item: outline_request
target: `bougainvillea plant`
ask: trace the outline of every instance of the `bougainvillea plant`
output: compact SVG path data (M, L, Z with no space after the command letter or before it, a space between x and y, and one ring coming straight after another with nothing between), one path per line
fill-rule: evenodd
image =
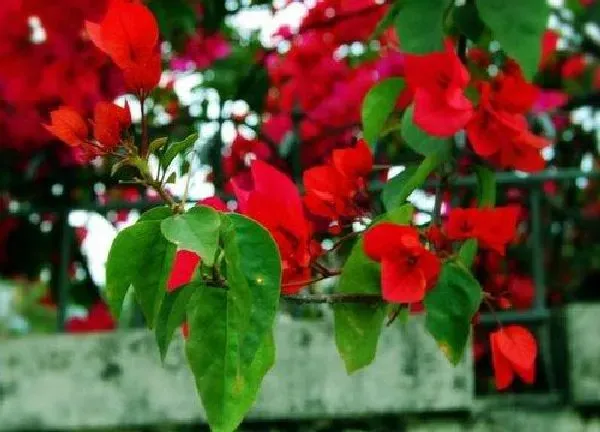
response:
M91 159L98 157L115 158L114 173L127 166L137 171L132 181L155 189L166 204L145 212L136 223L120 232L112 245L107 264L107 303L117 318L131 289L164 357L175 332L182 327L186 338L186 352L210 426L216 431L234 431L254 401L263 378L275 361L273 327L280 300L298 303L328 303L334 308L335 342L349 374L370 364L375 359L377 342L385 322L391 323L402 311L424 312L426 327L450 362L456 365L464 355L473 321L483 301L491 308L503 300L483 291L471 269L479 249L501 256L517 234L518 208L495 205L496 191L494 168L532 172L545 168L541 152L550 142L530 130L525 114L532 108L539 90L529 82L540 64L541 44L548 14L545 0L480 0L458 3L448 0L405 0L394 2L371 19L396 53L402 52L402 74L373 83L362 103L362 137L343 148L329 149L327 158L304 171L301 188L285 171L259 157L230 159L231 178L226 189L235 196L236 213L216 197L188 207L186 194L178 201L166 188L168 169L178 154L187 153L198 139L195 133L179 143L149 136L145 102L160 80L159 30L154 16L140 1L112 0L103 18L86 24L88 36L121 69L127 88L141 103L141 135L130 134L131 116L129 105L97 104L90 124L76 111L66 106L53 111L47 130ZM535 380L537 343L527 328L510 325L491 332L490 343L497 388L508 388L516 375L529 384ZM383 209L372 200L370 185L375 178L387 180L388 166L377 164L377 144L383 135L395 132L421 158L382 186ZM456 162L468 154L467 171L475 173L478 184L478 201L468 208L448 207L452 176L466 169ZM415 209L407 200L409 194L433 181L436 189L434 209L428 224L416 224ZM302 81L279 70L280 97L292 84L297 91ZM287 102L313 106L312 116L319 116L319 100L303 100L300 91ZM319 292L317 282L337 277L334 293ZM309 27L319 22L317 6L303 23ZM332 32L339 38L357 29L347 27ZM309 38L302 49L321 47ZM493 40L499 45L492 54L486 49ZM148 163L151 156L159 161L157 168ZM239 149L252 144L238 139ZM304 61L301 54L287 62Z

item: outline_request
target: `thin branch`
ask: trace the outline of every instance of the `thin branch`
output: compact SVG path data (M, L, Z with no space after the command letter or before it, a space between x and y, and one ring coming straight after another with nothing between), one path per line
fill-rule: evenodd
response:
M142 158L146 158L149 146L148 127L148 120L145 111L145 103L146 97L142 96L140 99L141 121L142 134L141 139L141 149L140 153Z
M342 237L328 250L324 251L324 254L332 253L333 252L340 248L347 240L354 238L359 235L361 234L361 232L357 232L353 231L353 232L347 234Z
M178 211L179 206L169 192L165 190L163 186L160 182L153 179L146 179L146 184L154 189L159 195L169 206L172 210Z
M353 293L334 293L332 294L316 294L292 296L282 296L281 298L287 301L299 304L362 304L375 305L384 303L384 301L379 294Z

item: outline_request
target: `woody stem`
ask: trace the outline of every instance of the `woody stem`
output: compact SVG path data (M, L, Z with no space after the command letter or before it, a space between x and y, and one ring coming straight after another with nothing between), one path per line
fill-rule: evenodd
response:
M347 234L339 238L335 244L329 249L324 252L324 254L332 253L333 252L340 248L346 241L355 237L359 235L360 233L361 232L357 232L353 231L353 232Z
M342 303L351 304L370 304L374 305L383 303L384 301L379 294L351 293L334 293L332 294L316 294L297 296L287 296L283 295L282 298L288 301L299 304L344 304Z
M165 190L162 184L158 181L151 178L146 178L145 180L146 184L154 189L159 195L168 205L172 209L177 212L181 210L179 206L169 192Z
M142 158L146 158L148 150L149 145L148 140L149 140L148 133L148 122L145 110L145 103L146 97L141 95L140 99L141 121L142 136L141 137L141 149L140 153Z
M496 321L499 327L502 327L502 324L490 299L487 295L483 295L483 301L486 305Z

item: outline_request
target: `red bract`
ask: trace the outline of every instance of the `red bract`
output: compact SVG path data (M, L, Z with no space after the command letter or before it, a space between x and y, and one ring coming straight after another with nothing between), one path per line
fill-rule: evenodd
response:
M452 240L465 240L469 238L477 237L479 231L479 227L481 219L479 216L480 214L480 210L476 208L462 209L464 208L456 208L449 211L448 218L444 226L445 233L448 238Z
M414 123L431 135L445 137L450 136L466 126L473 114L473 107L470 101L463 93L469 82L469 73L453 51L449 50L425 55L406 55L405 64L406 78L407 82L414 92Z
M241 172L248 171L251 161L255 159L264 160L270 159L272 155L272 151L266 143L257 139L250 139L238 134L234 139L229 150L222 160L224 173L227 178L233 178Z
M527 121L521 113L513 111L517 107L524 108L523 103L507 103L507 98L503 97L501 86L500 93L495 93L488 83L483 83L480 87L481 98L480 103L474 116L467 126L467 134L474 151L480 156L503 168L514 168L522 171L531 172L538 171L544 168L545 163L539 152L549 144L547 140L533 134L529 131Z
M549 64L555 53L557 48L557 44L560 38L560 34L553 30L545 30L542 40L542 52L540 62L540 69L544 68Z
M228 41L219 33L206 35L200 30L188 39L182 52L173 57L170 62L171 66L174 70L183 71L189 70L190 68L205 69L211 66L215 61L228 56L231 51L231 47Z
M299 291L310 277L310 265L313 257L311 253L311 243L312 229L305 216L302 201L296 186L288 177L263 161L257 160L252 163L250 170L251 174L250 184L246 183L244 178L239 176L234 179L232 183L233 189L238 201L240 212L254 219L260 223L271 233L277 244L281 255L283 267L283 286L282 290L284 294L293 294Z
M513 113L525 113L530 110L540 94L540 89L536 86L526 81L519 66L514 61L509 60L505 68L491 83L493 90L494 104L506 111Z
M492 355L492 364L494 371L496 383L496 387L500 390L504 389L510 386L516 373L524 382L529 384L533 383L535 378L535 365L537 354L537 344L535 338L526 328L515 325L511 325L490 333L490 343Z
M50 113L51 123L50 125L43 125L47 130L63 142L72 147L80 147L86 144L88 136L88 128L85 121L77 111L67 107L62 107Z
M65 330L70 333L78 333L101 332L112 331L115 327L115 323L107 306L103 303L97 303L91 307L86 318L72 318L67 321L65 325Z
M444 226L447 237L451 240L464 240L470 238L477 238L480 247L492 250L504 256L506 246L514 239L516 232L517 219L519 211L517 207L511 206L503 207L476 209L478 208L463 209L459 208L453 209L449 212L447 221Z
M177 251L173 266L167 284L167 291L172 292L184 285L188 284L192 279L197 267L200 262L200 258L196 253L185 250Z
M568 58L561 67L561 74L564 79L577 79L582 75L585 70L585 57L580 54Z
M309 211L315 215L324 218L338 226L341 219L350 219L360 215L364 210L359 200L366 198L366 177L372 170L373 160L370 150L364 141L360 139L355 148L337 150L333 151L331 164L312 168L305 171L303 178L306 193L304 201Z
M511 304L515 309L524 310L532 307L535 294L535 287L534 282L530 276L512 275L508 278L507 289L511 299Z
M372 0L318 0L301 22L300 32L305 32L309 29L318 29L326 37L333 40L338 44L342 44L365 40L369 38L388 8L384 2L376 2Z
M356 143L355 147L346 149L334 150L332 154L333 165L339 173L356 184L361 187L365 187L365 177L369 175L373 167L373 157L370 148L362 138Z
M414 227L386 223L382 223L370 229L364 234L364 250L367 256L376 261L381 263L381 275L382 297L389 302L396 303L415 303L423 300L427 289L433 286L438 276L440 269L440 262L437 256L428 250L420 243L418 231Z
M119 0L111 0L104 18L98 23L86 22L86 27L90 38L96 46L109 55L114 62L123 70L125 80L130 90L143 94L149 92L159 83L161 66L158 45L159 32L157 23L152 13L143 5L137 1Z
M105 151L109 152L114 150L120 142L122 133L131 125L131 116L128 104L124 108L108 102L99 102L94 109L94 137Z

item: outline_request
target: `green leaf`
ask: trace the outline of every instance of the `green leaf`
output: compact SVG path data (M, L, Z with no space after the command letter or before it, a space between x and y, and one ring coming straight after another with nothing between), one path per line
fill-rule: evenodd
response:
M382 199L385 209L389 211L402 205L405 203L407 198L412 192L407 189L410 185L409 180L413 177L417 170L417 166L407 166L404 171L393 177L383 186L382 195Z
M475 4L467 1L464 5L455 7L453 11L453 19L459 31L472 41L477 42L481 36L485 29L485 25L480 17Z
M470 238L465 241L461 246L458 252L458 258L463 264L466 268L471 268L477 254L478 248L478 241L474 238Z
M427 293L424 301L426 314L426 327L429 332L436 340L451 363L456 365L462 358L469 337L471 326L471 319L478 310L482 297L482 290L478 282L469 271L459 262L446 262L443 266L436 287Z
M504 51L518 62L527 78L532 79L536 72L540 61L542 36L547 24L550 9L546 0L475 0L481 18L493 32L493 36L501 45Z
M442 152L431 154L421 161L421 162L413 171L412 167L407 167L408 174L403 176L401 172L398 176L394 177L384 186L383 193L385 194L384 201L387 210L389 211L400 205L404 204L411 193L415 190L423 186L430 174L437 169L440 164L446 160L446 155Z
M244 336L245 354L251 356L262 342L264 335L270 331L275 318L279 302L282 270L278 247L268 231L256 222L244 216L237 214L221 215L228 220L227 226L223 231L223 243L227 273L227 282L230 288L235 286L237 295L243 297L246 292L251 296L246 301L246 308L249 313L248 328Z
M177 178L177 174L174 172L172 172L169 176L165 182L165 184L173 184L176 182Z
M406 110L402 119L401 128L401 136L409 147L421 155L428 156L437 153L450 154L452 144L449 139L435 137L428 134L417 126L413 121L414 106L410 105Z
M157 19L161 34L164 39L173 43L177 38L182 36L181 33L191 35L195 33L197 25L197 19L196 12L190 2L185 0L170 0L166 2L163 0L150 0L148 5Z
M390 7L384 17L380 20L372 34L369 39L370 42L378 38L388 28L392 26L401 8L402 2L396 1Z
M411 223L414 211L413 205L409 204L405 204L397 208L391 210L379 216L375 221L373 225L383 222L389 222L397 224L405 225Z
M198 134L194 133L185 138L183 141L173 143L169 145L164 154L161 158L161 166L166 169L170 165L177 155L181 154L186 153L191 150L198 138Z
M400 0L397 2L401 4L399 12L396 16L395 25L399 38L401 47L403 52L418 54L425 54L430 52L443 50L444 28L444 17L445 13L452 1L450 0Z
M495 173L488 168L481 165L475 167L476 176L478 183L478 191L479 207L494 207L496 200L496 184Z
M217 211L207 206L198 206L193 208L184 214L174 215L162 221L161 227L162 233L166 239L175 244L178 248L195 252L202 258L203 263L212 267L219 242L219 232L221 220Z
M334 304L334 314L335 340L337 348L344 362L347 372L350 374L370 364L375 358L378 340L386 314L385 302L378 305L350 304ZM343 268L337 289L341 293L380 293L380 274L379 265L368 258L363 251L363 242L361 237L355 244ZM409 223L412 218L413 207L408 205L397 209L392 215L384 214L376 223L390 220L396 223Z
M142 214L138 222L149 221L161 221L173 215L172 211L169 207L165 206L159 206L161 207L156 207L149 210Z
M363 134L365 139L370 145L374 145L375 141L379 136L388 118L393 111L399 96L405 86L404 80L400 78L390 78L380 82L371 88L364 99L362 107L362 114Z
M222 235L224 248L227 279L227 289L202 287L194 297L189 314L190 333L186 349L191 368L196 380L196 384L212 431L229 432L235 430L254 401L264 376L274 362L274 346L272 338L272 328L279 300L281 277L281 265L278 249L270 235L262 226L243 216L235 214L222 215Z
M175 291L166 295L162 303L157 317L155 329L155 335L160 354L163 361L166 355L175 330L185 322L188 308L193 296L201 289L205 287L204 283L200 281L195 281L179 288Z
M133 286L135 296L150 328L152 328L166 290L166 285L175 255L176 248L161 235L159 220L146 220L138 223L121 231L112 244L106 266L106 295L108 304L114 316L118 319L129 287Z
M263 340L250 363L243 361L240 354L241 349L238 329L239 325L235 302L226 291L212 288L201 288L199 295L194 297L195 304L189 314L189 324L190 332L186 347L187 358L195 378L198 391L212 432L233 432L242 421L245 414L252 406L264 377L275 361L275 348L272 333L268 334Z
M161 138L157 138L150 143L149 146L149 151L148 149L149 154L153 154L158 150L165 146L168 142L168 138L166 137L159 137Z

